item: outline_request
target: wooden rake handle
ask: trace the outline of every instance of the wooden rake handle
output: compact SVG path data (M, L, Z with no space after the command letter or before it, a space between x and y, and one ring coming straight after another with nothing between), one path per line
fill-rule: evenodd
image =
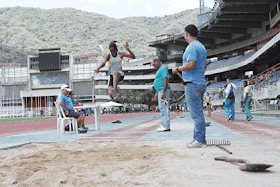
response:
M243 163L247 164L250 162L244 159L233 158L221 157L215 157L213 158L217 161L224 161L228 162Z

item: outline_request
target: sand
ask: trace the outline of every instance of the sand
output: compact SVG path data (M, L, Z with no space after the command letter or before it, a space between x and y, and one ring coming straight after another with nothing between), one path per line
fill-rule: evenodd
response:
M194 149L190 149L186 147L186 141L169 140L167 141L128 141L106 142L78 142L78 141L63 143L41 144L33 143L17 148L5 150L0 150L0 186L38 187L75 186L89 187L98 186L186 186L280 186L280 158L276 154L252 147L248 147L236 144L226 147L233 152L232 156L216 147L210 146L206 148ZM252 162L273 164L273 167L264 172L253 173L239 170L239 166L230 163L214 161L215 156L226 156L246 159Z

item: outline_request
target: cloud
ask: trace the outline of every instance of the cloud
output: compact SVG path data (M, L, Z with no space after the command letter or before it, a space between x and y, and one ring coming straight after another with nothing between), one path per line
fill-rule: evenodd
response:
M146 10L151 11L149 12L153 12L153 10L150 4L146 4Z
M167 9L163 10L166 14L172 14L180 12L188 9L199 8L199 1L189 0L185 1L179 0L168 0L166 3L169 5Z
M130 5L136 2L140 2L144 0L127 0L127 1Z
M85 1L86 2L94 3L101 4L111 5L116 4L117 0L80 0L81 2Z
M93 9L95 7L90 6L87 6L83 7L83 9Z

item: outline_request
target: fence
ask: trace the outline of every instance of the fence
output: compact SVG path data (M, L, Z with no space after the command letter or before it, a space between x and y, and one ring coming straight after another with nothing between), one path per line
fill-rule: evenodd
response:
M267 43L275 36L280 32L280 24L272 30L269 35L258 44L257 45L257 46L252 50L257 51L260 49Z
M256 75L249 78L249 80L250 84L254 85L254 86L256 90L260 90L267 87L269 85L273 85L277 86L277 82L279 81L280 75L280 63L278 63L270 68Z
M215 3L212 9L211 10L211 11L201 14L198 17L198 27L199 27L204 24L208 22L213 18L214 18L220 9L223 4L223 1L221 0L215 0Z
M50 116L56 116L56 109L53 105L53 98L46 96L41 97L23 98L23 99L15 97L13 92L11 97L4 97L3 95L2 100L0 112L0 118L6 118L27 117L31 117Z
M256 53L254 52L256 51L252 51L247 54L239 57L234 57L227 60L223 60L219 61L212 65L210 64L207 68L207 70L211 70L220 68L227 67L232 65L237 64L244 61L249 58Z

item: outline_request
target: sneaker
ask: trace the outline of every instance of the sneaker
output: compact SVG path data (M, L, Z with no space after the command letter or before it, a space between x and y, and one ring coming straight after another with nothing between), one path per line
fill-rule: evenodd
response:
M205 126L210 126L210 122L205 122Z
M249 121L254 118L252 117L254 116L251 116L251 117L246 120Z
M84 127L87 131L89 128L84 126L84 123L83 126L81 127Z
M196 140L194 140L189 144L186 146L189 148L202 148L207 147L206 140L205 143L201 143Z
M78 132L81 133L87 133L87 129L86 129L82 126L81 125L78 129Z
M228 121L230 121L232 117L232 116L231 114L228 118Z
M196 140L194 140L196 139L192 140L189 144L193 144Z
M158 131L159 132L170 131L170 129L166 129L163 127L161 127L157 129Z

